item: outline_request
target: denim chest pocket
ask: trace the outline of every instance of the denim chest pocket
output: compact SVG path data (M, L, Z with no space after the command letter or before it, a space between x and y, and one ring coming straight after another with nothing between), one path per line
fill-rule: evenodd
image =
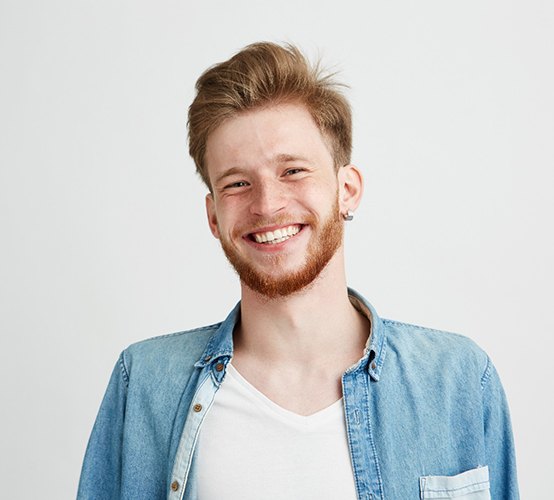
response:
M482 466L454 476L426 476L420 477L420 496L421 500L436 499L447 499L454 498L458 500L490 500L490 494L489 471L487 466Z

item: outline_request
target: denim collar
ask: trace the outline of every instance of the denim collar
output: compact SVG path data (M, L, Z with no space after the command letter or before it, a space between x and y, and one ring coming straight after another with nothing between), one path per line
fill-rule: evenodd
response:
M370 335L364 353L364 355L358 363L347 371L353 371L360 366L365 366L371 378L375 381L379 380L382 367L385 359L386 349L386 334L383 322L372 305L360 294L352 288L348 288L348 294L351 301L358 310L362 309L360 312L367 316L370 323Z
M386 353L385 332L383 323L370 303L360 294L348 287L348 296L355 307L368 317L370 324L370 334L362 358L353 366L346 371L352 372L364 366L367 370L369 375L375 381L379 380ZM203 368L208 365L224 362L225 367L233 355L233 331L240 317L240 300L210 339L202 355L194 367Z

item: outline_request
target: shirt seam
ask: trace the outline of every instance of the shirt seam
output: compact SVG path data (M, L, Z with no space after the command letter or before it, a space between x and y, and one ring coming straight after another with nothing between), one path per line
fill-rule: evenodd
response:
M143 343L151 341L184 335L191 333L194 333L209 330L215 330L219 328L222 323L221 322L214 324L196 328L188 330L182 331L166 334L153 336L142 340L138 343Z
M381 319L383 323L393 326L403 327L411 329L415 329L442 334L446 333L452 335L465 339L467 338L466 336L458 333L454 332L427 327L394 320L386 319Z
M481 378L481 389L484 390L487 384L490 379L492 371L492 363L489 357L487 355L487 360L486 364L485 369Z
M369 411L371 404L369 392L369 384L366 380L366 391L365 395L366 403L368 409L368 413L366 416L366 423L368 430L368 438L372 451L373 457L375 462L375 466L377 474L377 479L379 491L380 498L383 499L384 498L383 485L376 445L373 435L373 431Z
M127 388L129 384L129 373L126 365L125 358L125 351L123 351L119 359L119 364L122 376L126 386Z

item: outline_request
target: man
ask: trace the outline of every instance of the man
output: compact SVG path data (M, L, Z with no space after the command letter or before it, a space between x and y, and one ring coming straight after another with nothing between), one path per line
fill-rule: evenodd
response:
M465 337L382 319L362 296L347 287L344 266L343 229L362 197L362 175L351 163L351 115L349 106L330 78L311 68L297 48L261 42L247 47L232 58L207 70L197 82L197 95L189 110L189 150L209 191L206 204L209 226L241 279L241 301L223 323L140 342L125 350L117 363L94 428L85 457L79 491L80 499L315 499L518 498L513 446L508 411L499 378L487 355Z

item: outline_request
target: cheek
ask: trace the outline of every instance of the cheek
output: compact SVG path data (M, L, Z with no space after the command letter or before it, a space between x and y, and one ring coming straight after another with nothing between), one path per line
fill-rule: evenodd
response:
M222 204L218 206L217 213L215 231L218 233L217 238L229 240L230 237L236 237L238 232L238 227L241 219L239 215L235 216L235 209L225 204Z
M314 184L306 186L299 198L299 202L313 209L324 212L331 210L335 203L338 195L337 186L329 184L323 187L321 184L312 183Z

